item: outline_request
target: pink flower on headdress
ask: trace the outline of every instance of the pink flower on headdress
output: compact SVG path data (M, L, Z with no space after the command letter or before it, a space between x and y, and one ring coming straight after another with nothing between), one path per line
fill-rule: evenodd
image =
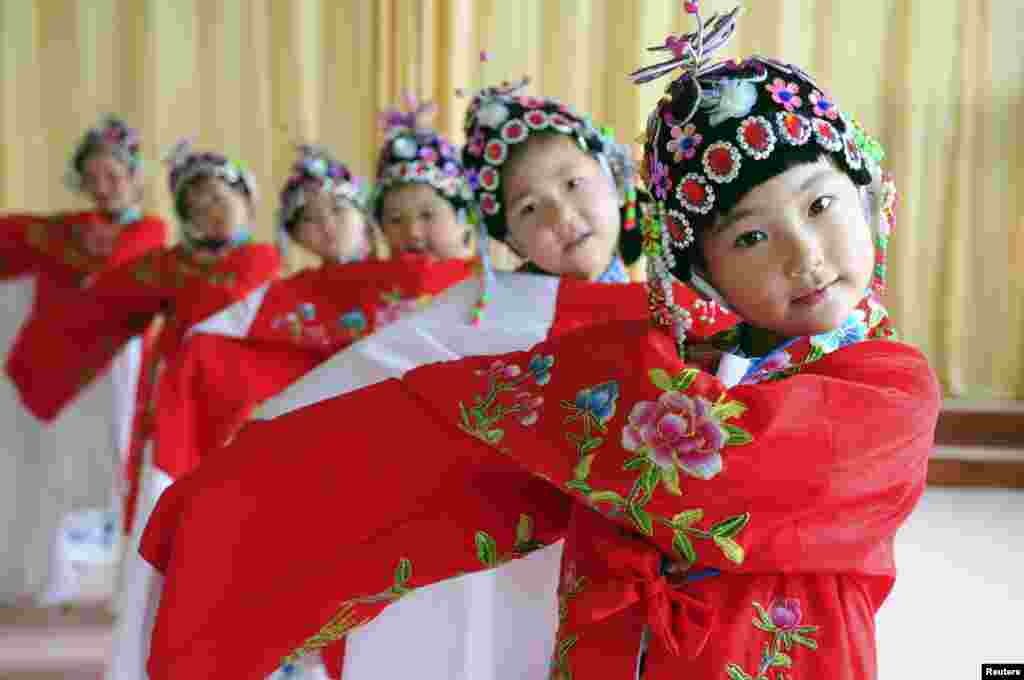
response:
M421 147L418 152L419 158L428 163L432 163L438 159L438 155L435 149L431 147Z
M809 99L813 106L815 115L828 118L834 120L838 117L838 112L828 96L819 92L815 91L809 95Z
M803 100L798 96L799 88L797 84L793 83L787 83L780 78L775 78L771 84L766 85L766 89L772 94L773 101L781 105L788 111L792 111L801 106Z
M696 127L693 123L689 123L684 127L676 126L672 126L670 130L670 135L672 138L667 144L667 149L675 155L673 157L675 162L680 162L685 159L691 159L695 156L697 148L703 140L702 135L696 133Z
M690 45L688 40L671 35L669 35L665 41L664 46L670 49L676 59L682 59L686 55L687 47Z
M542 108L546 103L544 99L532 96L521 96L517 98L518 103L524 107L530 109Z
M668 173L667 165L658 161L652 154L651 161L651 183L654 195L660 200L665 200L672 187L672 183Z
M686 13L691 14L697 14L699 11L699 2L695 0L689 0L683 3Z

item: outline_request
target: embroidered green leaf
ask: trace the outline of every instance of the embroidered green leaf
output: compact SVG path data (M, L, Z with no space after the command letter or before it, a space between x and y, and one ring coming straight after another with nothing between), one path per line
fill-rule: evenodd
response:
M685 533L678 530L674 532L673 547L676 552L686 560L688 567L696 561L697 557L695 550L691 541Z
M662 477L661 470L658 466L651 464L643 471L640 477L640 483L645 499L649 500Z
M569 441L578 446L582 440L582 436L572 432L570 432L565 435Z
M729 435L726 445L734 446L747 444L754 440L748 432L737 426L727 423L723 423L722 425Z
M700 371L694 368L685 369L674 377L672 381L672 388L677 391L684 391L693 383Z
M591 494L592 488L586 481L573 479L566 483L567 488L579 491L585 494Z
M709 532L712 536L717 536L727 538L734 538L749 523L750 515L748 512L725 520L712 526Z
M727 664L726 671L730 680L754 680L754 678L743 671L741 667L734 663Z
M747 408L744 404L738 401L730 401L717 404L712 408L712 414L720 420L725 420L739 416L746 412Z
M885 318L885 314L882 309L878 307L874 307L871 311L868 323L869 327L873 327L877 325Z
M744 557L744 551L742 547L730 538L718 536L712 536L713 540L722 551L726 558L735 563L742 564Z
M801 626L794 629L793 628L794 632L799 633L812 633L817 631L819 627L817 626Z
M795 632L790 635L795 643L800 644L810 649L817 649L817 641L811 638L806 637L798 633Z
M653 525L651 516L646 511L634 504L629 504L627 508L628 514L635 524L645 535L653 536Z
M596 491L589 494L589 498L593 503L608 502L618 506L625 505L626 501L621 495L613 491L607 490L602 491Z
M602 437L594 437L587 440L582 443L581 451L586 453L595 449L601 446L604 441Z
M791 651L793 644L791 637L791 633L783 633L780 637L784 651Z
M468 412L464 404L460 400L459 404L461 419L464 426L468 428L472 426L470 421Z
M527 514L522 514L519 519L516 532L516 544L519 545L531 542L533 537L533 523L531 518Z
M758 613L764 623L768 626L774 631L775 629L770 617L767 612L764 608L760 603L756 601L752 603L754 608Z
M477 531L475 537L475 541L478 559L486 567L494 567L497 563L497 549L496 542L487 532Z
M702 519L704 514L703 510L698 508L684 511L677 514L672 518L672 525L678 528L686 528L691 526Z
M809 353L805 359L805 363L809 363L820 359L824 356L824 352L822 348L818 345L814 345Z
M488 443L492 444L496 444L501 441L504 433L502 429L498 428L489 430L484 433L484 438Z
M410 560L406 558L401 558L395 570L394 578L396 586L403 587L408 582L411 577L412 564Z
M640 453L627 461L623 466L623 470L631 470L639 468L650 462L644 453Z
M771 663L773 667L791 668L792 664L792 660L790 656L782 652L776 652L776 653Z
M581 457L574 469L574 477L578 480L585 480L589 477L592 463L596 454L588 454Z
M677 467L673 465L660 471L660 476L666 487L670 493L677 496L681 496L682 492L680 486L679 472Z
M753 621L753 625L761 630L771 633L777 632L774 626L770 624L765 624L755 618L751 621Z
M649 371L649 376L651 381L655 386L664 391L671 391L674 389L673 380L665 370L656 368Z

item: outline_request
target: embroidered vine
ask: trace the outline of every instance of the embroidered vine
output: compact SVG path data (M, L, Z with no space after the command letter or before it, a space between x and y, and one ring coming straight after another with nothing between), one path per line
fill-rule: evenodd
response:
M730 680L786 680L792 677L777 669L788 669L792 667L793 661L789 653L796 644L812 650L817 650L817 641L809 635L818 631L818 625L800 625L802 617L801 607L798 598L779 598L772 601L767 611L759 602L752 602L759 616L752 621L755 627L773 635L765 644L756 674L749 674L739 664L728 663L724 671Z
M568 614L569 602L579 594L586 586L586 579L582 577L576 577L573 565L569 564L566 568L559 589L558 597L559 601L559 630L557 635L550 676L550 680L572 680L573 675L569 665L568 655L578 641L578 634L565 635L564 627Z
M494 538L484 531L477 531L475 535L476 554L481 564L487 568L492 568L510 561L524 556L544 546L542 542L534 540L533 533L533 519L529 516L524 514L520 516L516 531L516 539L511 551L503 554L498 553L497 544Z
M356 605L396 601L413 589L409 586L412 570L412 565L410 559L402 558L394 571L394 583L390 588L374 595L353 599L342 604L337 614L315 634L306 640L299 648L282 660L282 665L291 664L308 654L318 651L343 638L354 629L366 623L370 619L359 617L356 612Z
M673 547L687 569L698 560L693 539L711 540L732 562L742 563L745 551L735 538L749 522L749 512L730 517L704 529L694 526L704 518L703 508L688 509L670 518L648 511L646 507L660 484L672 495L682 496L679 470L699 479L710 479L722 470L721 449L727 446L743 445L753 440L748 432L725 421L743 414L747 409L742 403L722 397L713 404L701 396L688 396L682 393L691 386L699 373L699 369L685 369L673 377L661 369L652 369L649 374L652 383L663 391L657 402L642 401L634 405L622 434L622 448L636 454L623 464L623 469L639 473L626 497L615 491L592 488L589 478L597 450L606 440L595 433L607 434L607 424L615 415L620 387L615 380L582 389L573 401L563 400L562 407L569 411L564 424L582 421L583 432L567 432L566 437L575 446L578 456L573 478L566 485L585 496L591 505L609 504L605 514L614 517L625 517L645 535L653 536L656 524L673 530Z
M515 414L522 425L530 426L536 423L539 417L539 410L544 398L525 389L526 383L532 378L539 387L549 383L551 369L554 363L554 356L536 354L530 360L525 372L517 365L495 360L487 369L475 371L476 375L486 377L487 389L483 395L475 395L472 406L468 407L460 400L461 429L491 445L497 445L504 437L504 430L495 426L508 415ZM505 392L517 392L511 403L505 404L498 401L499 395Z

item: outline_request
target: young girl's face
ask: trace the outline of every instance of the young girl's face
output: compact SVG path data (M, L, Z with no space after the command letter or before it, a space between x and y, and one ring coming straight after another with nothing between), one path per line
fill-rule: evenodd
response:
M467 225L459 224L456 213L450 202L444 198L432 187L423 183L406 183L387 190L382 197L381 210L381 228L392 251L427 254L439 259L467 258L472 252L472 234Z
M859 191L848 176L824 159L816 163L798 165L755 187L725 215L720 215L701 241L709 280L742 318L755 327L772 331L787 337L819 334L839 327L863 297L869 285L874 265L874 245Z
M206 176L196 179L185 188L184 201L191 225L193 238L200 240L230 241L235 235L238 228L245 226L251 221L251 207L249 199L244 195L219 178Z
M136 179L127 164L107 150L97 150L86 157L81 163L81 170L83 181L83 188L91 198L99 211L108 214L115 214L137 205L141 196Z
M618 243L620 224L619 196L613 179L595 158L581 149L572 138L561 134L532 137L502 171L502 188L510 246L538 267L553 274L572 276L593 281L609 267Z
M307 188L305 192L305 202L293 230L293 235L296 242L326 262L336 262L364 258L370 250L370 244L366 222L361 211L345 201L339 201L334 196L316 188Z

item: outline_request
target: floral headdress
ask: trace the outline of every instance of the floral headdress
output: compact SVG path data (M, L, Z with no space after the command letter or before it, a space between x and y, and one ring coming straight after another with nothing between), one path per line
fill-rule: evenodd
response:
M467 110L464 125L467 141L463 151L463 159L483 220L490 235L503 242L507 237L507 226L501 198L501 170L514 146L526 142L532 134L543 132L563 134L575 140L581 149L595 156L615 178L623 203L623 232L620 245L628 265L640 256L640 230L636 228L636 172L629 147L615 142L612 129L596 126L590 118L579 114L571 107L553 98L527 95L523 92L531 79L525 77L516 82L504 82L497 86L486 87L474 94ZM482 52L481 61L487 61L488 55Z
M184 207L184 191L196 178L209 177L219 178L243 194L253 203L257 200L257 187L254 176L244 165L221 154L213 152L193 152L191 141L186 138L178 141L164 157L164 161L169 168L169 189L174 199L175 210L183 229L183 236L188 246L193 244L191 225ZM242 235L241 240L248 240L249 234Z
M366 211L367 196L360 178L354 176L346 166L332 157L326 149L318 145L302 144L297 146L299 158L292 168L292 173L287 180L280 194L280 204L278 212L278 246L282 253L286 251L290 233L296 218L306 203L306 194L307 190L324 191L334 197L335 201L347 203L361 211Z
M103 150L110 153L127 165L131 174L137 174L142 166L139 137L136 130L128 126L126 122L117 116L110 114L85 132L75 148L70 160L64 179L67 186L75 191L82 191L84 181L82 167L86 159L96 151Z
M429 102L420 103L411 94L404 97L405 109L391 108L380 114L379 121L384 132L385 140L379 157L373 202L373 215L379 219L381 197L387 189L397 184L422 183L430 185L452 204L460 218L464 220L472 198L457 148L434 130L422 124L422 120L434 111L434 105Z
M682 73L671 82L646 123L643 175L656 202L655 218L644 221L644 251L648 258L648 288L653 320L672 327L681 349L692 322L689 312L672 301L671 276L690 284L714 304L724 305L724 300L704 278L695 237L721 213L733 207L749 190L783 171L794 162L812 162L823 155L828 157L858 185L866 186L878 181L882 148L839 111L826 91L800 68L760 56L710 63L711 56L733 37L739 9L702 21L698 2L685 2L686 12L697 16L697 31L669 38L649 51L671 53L671 58L630 74L636 83L645 83L680 69ZM875 288L884 287L884 258L895 196L891 180L886 183L882 204L889 206L877 239Z

